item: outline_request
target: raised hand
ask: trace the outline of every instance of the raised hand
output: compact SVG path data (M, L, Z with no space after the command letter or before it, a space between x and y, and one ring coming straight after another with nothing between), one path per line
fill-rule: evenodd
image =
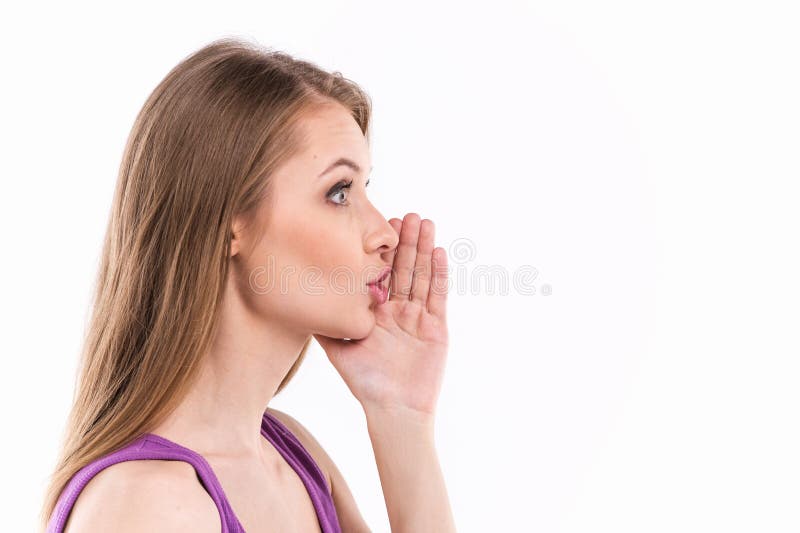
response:
M399 234L399 243L391 258L392 269L388 301L375 307L376 325L367 337L356 340L341 340L321 335L314 335L349 388L365 409L399 409L430 416L434 414L445 367L448 344L448 335L446 321L446 304L448 285L447 258L444 248L434 246L435 223L428 219L422 219L415 213L409 213L401 220L394 218L388 221Z

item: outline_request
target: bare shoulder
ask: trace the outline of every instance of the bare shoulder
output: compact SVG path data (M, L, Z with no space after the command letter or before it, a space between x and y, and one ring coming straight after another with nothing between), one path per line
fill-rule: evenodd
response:
M117 463L106 468L93 477L80 493L71 511L64 533L79 533L99 531L114 531L120 533L139 531L192 532L220 532L221 522L216 505L200 483L191 464L181 461L153 460L134 460Z
M371 530L361 514L353 495L341 472L335 463L307 428L287 413L268 407L267 411L285 425L298 439L311 455L325 475L341 527L343 531L362 533L371 533Z

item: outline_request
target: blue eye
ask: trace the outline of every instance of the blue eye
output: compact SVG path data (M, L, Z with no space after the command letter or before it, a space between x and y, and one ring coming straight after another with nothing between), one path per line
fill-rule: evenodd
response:
M353 180L347 182L341 181L332 188L328 194L328 198L336 197L338 195L348 192L348 189L352 186ZM349 203L341 203L334 201L337 206L343 207L349 205Z
M342 181L338 182L329 192L327 196L329 198L335 197L338 195L349 192L349 190L353 183L352 179L346 182ZM337 201L333 203L339 207L345 207L351 205L348 203L341 203ZM366 181L365 187L369 185L369 180Z

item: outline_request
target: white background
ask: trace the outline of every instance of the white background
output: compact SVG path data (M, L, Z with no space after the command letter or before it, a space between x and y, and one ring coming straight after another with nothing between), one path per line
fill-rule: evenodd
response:
M459 532L510 531L553 532L800 531L799 374L800 272L798 195L800 124L800 20L792 2L505 2L477 5L459 3L291 2L34 4L4 8L0 31L3 71L0 92L2 258L2 491L4 531L31 531L72 397L74 374L90 293L124 142L142 103L168 70L194 50L220 36L242 36L343 73L367 89L374 102L372 198L388 218L414 211L437 222L437 244L450 250L451 279L510 278L517 269L536 268L535 294L485 285L452 287L449 305L451 344L437 418L437 444ZM369 525L377 532L390 530L362 411L316 343L296 378L271 404L303 421L340 466Z

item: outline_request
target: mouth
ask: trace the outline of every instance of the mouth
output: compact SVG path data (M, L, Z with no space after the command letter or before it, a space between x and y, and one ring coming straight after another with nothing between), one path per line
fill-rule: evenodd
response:
M369 293L373 300L379 305L385 303L388 299L388 283L389 285L388 279L391 272L391 267L386 267L375 280L367 284Z
M387 266L378 274L377 278L367 283L367 285L382 285L384 281L388 278L391 272L391 266Z

